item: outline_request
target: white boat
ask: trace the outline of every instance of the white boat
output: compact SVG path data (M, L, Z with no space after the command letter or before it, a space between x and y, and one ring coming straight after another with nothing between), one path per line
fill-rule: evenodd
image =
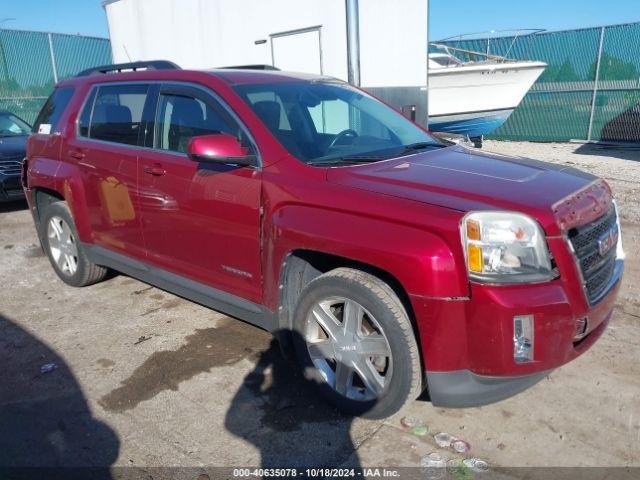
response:
M544 62L515 60L500 56L460 49L438 43L431 43L441 51L428 53L429 83L429 100L428 104L429 120L429 129L435 132L442 132L465 135L471 138L481 137L490 133L503 124L522 100L533 84L548 66Z

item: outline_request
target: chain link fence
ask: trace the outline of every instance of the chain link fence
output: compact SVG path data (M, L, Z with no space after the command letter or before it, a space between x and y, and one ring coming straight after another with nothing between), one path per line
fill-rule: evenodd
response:
M514 59L543 61L549 64L547 68L505 124L495 131L489 138L508 140L557 141L581 140L627 142L640 142L640 23L635 23L574 30L542 33L520 37L485 38L468 40L455 40L442 43L462 49L507 56Z
M55 85L58 81L72 76L84 69L99 65L111 63L111 52L110 43L108 39L81 36L16 30L0 29L0 109L8 110L30 123L34 121L41 107Z

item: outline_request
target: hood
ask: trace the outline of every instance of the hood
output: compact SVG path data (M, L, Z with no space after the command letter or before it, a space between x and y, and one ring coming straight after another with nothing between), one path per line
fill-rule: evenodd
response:
M526 213L537 219L549 234L558 230L552 208L554 204L593 182L597 177L572 168L523 158L517 158L469 150L459 145L446 148L423 152L417 154L365 165L329 169L326 176L329 182L411 200L445 207L463 212L474 210L511 210Z
M19 156L25 157L26 153L26 147L28 136L20 136L0 137L0 160L7 158L11 158Z

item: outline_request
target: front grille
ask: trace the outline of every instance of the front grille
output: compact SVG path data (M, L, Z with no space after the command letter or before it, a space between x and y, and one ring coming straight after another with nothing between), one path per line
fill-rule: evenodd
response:
M603 255L599 253L598 239L616 225L616 210L613 206L606 214L595 221L583 226L570 229L568 233L568 237L574 250L585 284L585 288L588 301L592 305L598 302L604 295L615 270L616 254L616 245Z
M0 157L0 173L8 175L20 174L23 156L19 156L15 157L11 157L7 158Z

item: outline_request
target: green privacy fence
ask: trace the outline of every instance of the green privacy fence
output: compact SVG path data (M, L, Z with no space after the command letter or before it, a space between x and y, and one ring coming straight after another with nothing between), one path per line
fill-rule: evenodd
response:
M111 54L110 43L107 39L61 34L14 30L0 30L0 109L8 110L18 115L27 121L32 123L56 82L74 75L84 69L103 64L111 63Z
M492 134L490 138L510 140L554 141L583 140L640 142L640 22L568 31L548 32L518 37L506 37L448 41L443 43L461 49L506 56L515 59L544 61L549 65L506 123Z

